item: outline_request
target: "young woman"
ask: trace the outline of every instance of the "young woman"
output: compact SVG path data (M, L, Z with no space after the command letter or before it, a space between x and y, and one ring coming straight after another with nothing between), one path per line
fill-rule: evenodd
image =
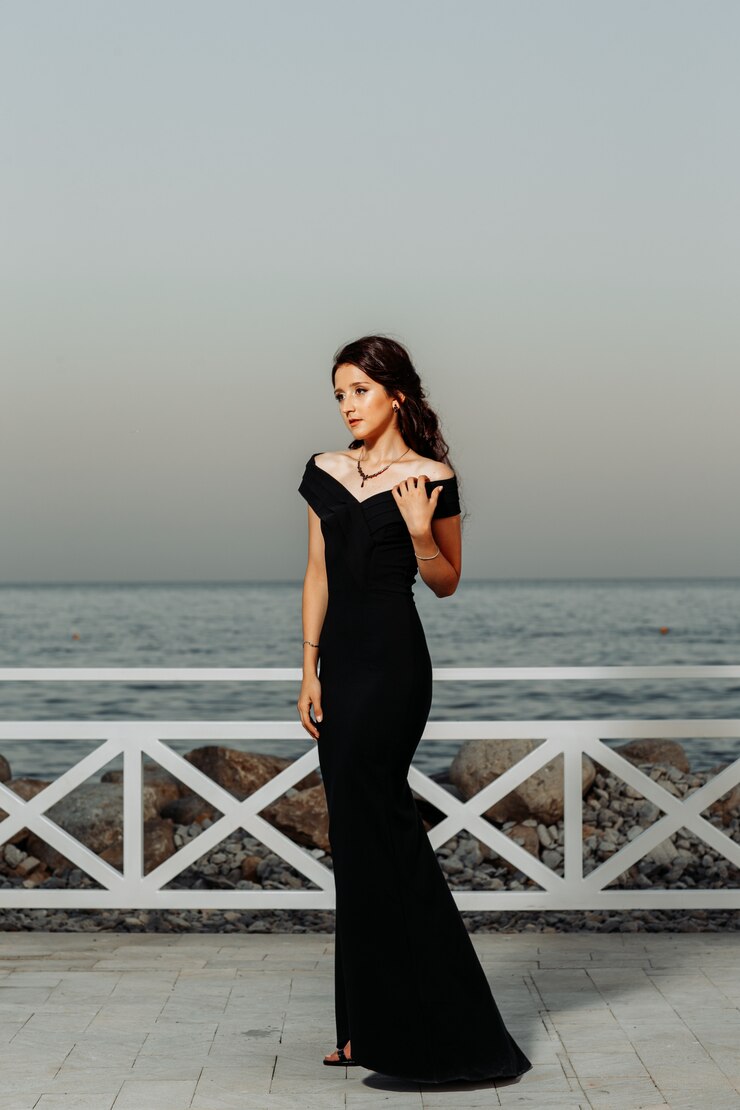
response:
M315 452L308 461L298 490L308 503L308 559L302 602L304 661L298 708L303 726L317 743L327 803L336 895L335 976L336 1050L324 1057L324 1065L358 1065L386 1074L418 1081L476 1080L520 1075L532 1066L506 1029L470 939L430 843L407 780L410 763L426 724L432 697L432 665L411 587L418 569L425 584L440 598L454 594L461 573L461 519L457 477L445 460L449 451L406 348L388 337L370 335L346 345L335 356L331 380L341 419L354 437L346 451Z

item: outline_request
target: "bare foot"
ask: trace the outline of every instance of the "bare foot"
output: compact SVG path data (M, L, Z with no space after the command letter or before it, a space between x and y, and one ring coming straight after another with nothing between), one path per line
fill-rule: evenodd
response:
M332 1061L334 1060L339 1061L339 1056L337 1050L335 1050L331 1053L326 1055L324 1059ZM347 1058L351 1058L351 1051L350 1049L351 1043L349 1040L344 1047L344 1053Z

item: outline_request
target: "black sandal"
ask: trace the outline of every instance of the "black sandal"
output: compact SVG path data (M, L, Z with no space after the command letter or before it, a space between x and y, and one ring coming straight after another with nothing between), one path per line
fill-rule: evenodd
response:
M323 1063L328 1066L357 1066L357 1062L346 1055L342 1047L337 1046L336 1050L338 1057L337 1061L325 1058L323 1059Z

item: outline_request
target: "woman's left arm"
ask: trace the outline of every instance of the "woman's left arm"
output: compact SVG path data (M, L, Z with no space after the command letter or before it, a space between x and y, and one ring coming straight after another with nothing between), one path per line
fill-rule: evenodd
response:
M426 473L400 481L391 491L408 528L421 576L426 583L438 597L449 596L455 592L460 578L462 554L461 513L432 519L443 487L434 485L429 495L426 490L426 481L433 485ZM438 546L440 552L435 555Z
M460 578L462 557L461 516L459 514L430 521L429 527L423 532L416 534L411 533L415 555L420 556L434 556L435 550L439 546L439 554L430 559L417 558L420 576L438 597L449 596L455 592Z

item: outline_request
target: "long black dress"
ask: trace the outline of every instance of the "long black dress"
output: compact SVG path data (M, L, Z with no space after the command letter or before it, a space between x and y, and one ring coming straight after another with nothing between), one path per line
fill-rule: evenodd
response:
M532 1065L508 1032L424 827L407 779L410 763L426 724L432 700L432 667L425 636L411 589L418 567L408 529L389 488L360 500L315 461L316 452L308 461L298 490L321 519L328 584L328 606L320 635L319 672L323 721L317 725L319 758L329 813L329 832L336 888L335 985L336 1044L343 1047L350 1038L352 1059L371 1070L424 1083L517 1076ZM435 517L460 513L456 476L425 484L429 496L436 485L443 485Z

